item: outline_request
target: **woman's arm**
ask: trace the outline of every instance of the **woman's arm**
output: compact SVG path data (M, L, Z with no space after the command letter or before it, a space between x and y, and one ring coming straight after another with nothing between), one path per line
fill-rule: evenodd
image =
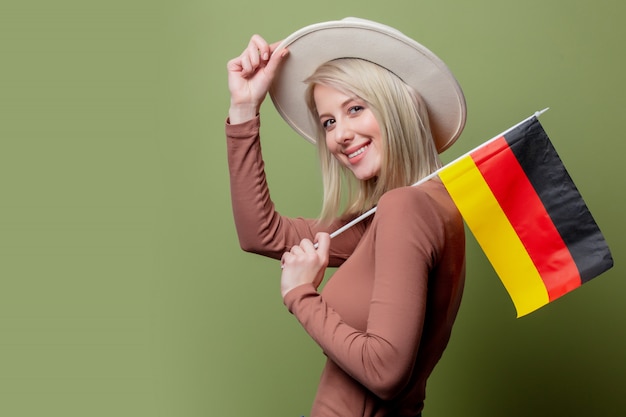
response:
M231 197L234 218L240 244L243 250L278 259L293 246L298 244L304 239L313 239L317 232L333 232L343 225L343 220L322 226L315 219L291 218L279 215L271 198L266 178L259 137L260 120L258 116L253 119L238 125L227 124L226 128ZM333 240L330 252L330 266L339 266L352 252L364 230L364 225L357 225Z
M314 221L301 219L290 219L282 216L276 211L275 206L271 198L266 178L259 137L259 119L257 115L253 120L237 125L226 125L231 197L233 213L240 244L243 250L274 258L279 259L286 250L297 244L304 238L312 238Z
M302 285L291 290L285 297L285 304L301 323L305 329L322 348L328 357L350 375L382 399L391 399L406 385L411 376L420 344L425 319L430 271L436 263L445 239L445 232L435 204L425 195L413 192L390 192L381 199L374 224L376 236L374 282L366 330L362 331L347 324L338 313L330 307L312 285Z
M286 249L297 243L300 235L311 236L307 222L300 222L299 227L289 227L289 221L276 212L267 186L261 150L259 131L260 123L258 114L261 105L266 97L276 71L286 54L286 50L279 54L274 53L278 43L268 44L260 35L253 35L247 46L240 55L230 60L227 65L229 90L231 95L229 113L226 130L232 204L236 227L242 249L278 259Z
M234 217L241 247L245 250L278 259L293 246L299 244L303 238L312 239L318 231L332 232L341 226L340 222L322 227L314 220L296 219L281 216L275 209L267 186L261 150L259 131L260 123L258 114L262 103L266 97L279 66L289 53L285 48L279 53L274 53L279 43L268 44L260 35L253 35L244 51L237 57L230 60L227 65L229 90L231 95L229 113L226 129L231 190ZM332 242L330 265L335 266L341 264L354 248L355 237L364 229L356 227L343 237Z

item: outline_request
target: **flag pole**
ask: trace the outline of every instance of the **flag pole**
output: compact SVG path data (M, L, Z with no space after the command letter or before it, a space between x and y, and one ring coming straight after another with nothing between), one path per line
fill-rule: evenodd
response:
M450 165L466 157L471 153L483 147L505 135L519 126L525 123L534 117L538 118L541 115L550 109L546 108L536 112L532 115L506 130L464 154L442 167L411 185L413 186L417 186L437 176L444 169ZM342 233L346 230L370 216L376 211L377 207L373 207L373 208L359 216L337 230L330 234L330 238L333 238ZM317 249L317 244L314 245Z

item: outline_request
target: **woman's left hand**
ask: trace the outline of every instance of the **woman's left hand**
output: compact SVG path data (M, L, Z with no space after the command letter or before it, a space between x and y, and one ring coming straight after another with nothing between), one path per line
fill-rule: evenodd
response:
M325 270L328 264L329 256L330 237L328 233L317 233L315 238L318 245L317 250L311 240L307 239L303 239L299 245L292 247L290 251L283 254L281 261L282 274L281 277L281 293L284 298L287 293L294 288L301 285L311 283L317 288L323 279Z

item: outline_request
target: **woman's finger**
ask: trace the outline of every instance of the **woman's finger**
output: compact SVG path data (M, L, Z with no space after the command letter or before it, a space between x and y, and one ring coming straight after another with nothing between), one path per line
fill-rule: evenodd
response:
M257 34L256 34L251 37L249 44L249 51L251 55L256 55L256 61L262 60L266 61L269 59L271 51L271 46L266 42L264 38Z

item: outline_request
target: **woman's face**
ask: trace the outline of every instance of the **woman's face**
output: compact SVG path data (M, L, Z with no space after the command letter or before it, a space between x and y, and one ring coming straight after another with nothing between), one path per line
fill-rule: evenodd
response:
M382 153L382 141L379 125L372 111L364 101L353 96L349 96L331 87L316 84L313 95L319 116L319 121L322 125L325 132L327 148L338 161L352 171L357 179L366 180L376 177L380 174Z

